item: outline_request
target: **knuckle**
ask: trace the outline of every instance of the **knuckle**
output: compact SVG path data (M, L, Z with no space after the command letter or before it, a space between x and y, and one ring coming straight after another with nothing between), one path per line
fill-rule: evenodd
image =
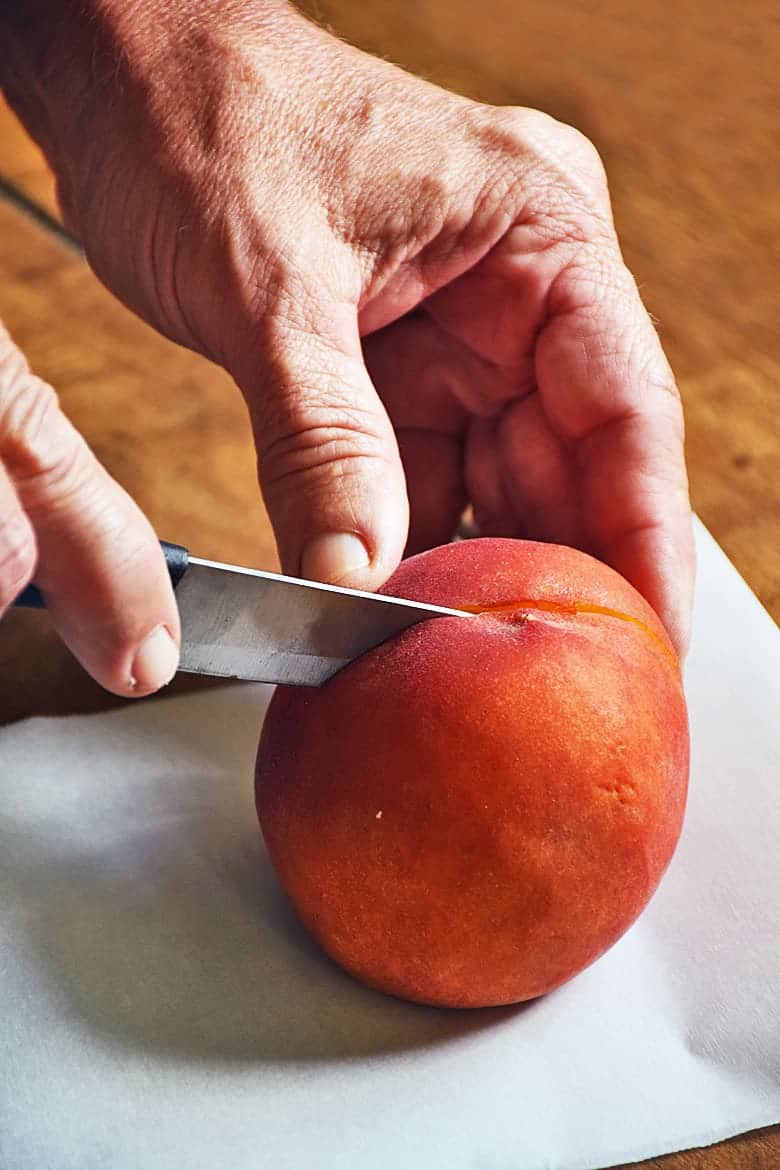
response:
M586 135L574 127L546 117L544 128L534 123L531 140L535 164L530 168L529 185L532 201L542 209L548 209L553 217L574 228L576 234L585 239L614 235L606 171L598 150Z
M7 404L11 401L18 386L24 383L29 376L29 368L23 354L13 342L0 322L0 418Z
M47 506L53 508L67 508L77 500L84 505L92 498L96 485L93 480L94 460L83 440L74 434L51 460L40 460L27 480L26 491L33 501L45 496Z
M606 189L606 173L603 161L595 144L580 130L569 124L557 122L554 140L559 157L570 162L584 178Z
M519 107L495 107L476 104L466 113L465 124L468 135L475 146L478 164L494 176L506 175L508 183L515 187L526 187L529 179L538 165L540 158L539 142L544 140L545 132L537 129L538 119L551 122L555 121L536 111Z
M490 172L499 177L498 190L505 175L505 186L519 192L522 221L537 230L542 240L557 243L615 240L605 169L597 148L581 131L538 110L519 107L478 107L471 116L478 135L494 161Z
M39 499L45 497L48 506L56 507L66 504L84 489L89 480L94 461L87 445L61 412L57 395L50 385L35 377L30 376L21 380L6 404L0 419L0 449L18 485L33 508Z
M53 440L60 414L57 395L51 386L29 373L6 386L0 416L0 446L6 459L16 465L23 465L52 455Z
M475 107L478 133L501 151L530 164L537 163L544 168L566 163L569 170L578 170L583 177L604 181L605 173L601 156L592 141L582 132L575 127L539 110L523 107Z
M591 140L576 127L536 110L522 110L521 123L529 147L555 169L563 169L581 179L605 183L605 170L599 151Z

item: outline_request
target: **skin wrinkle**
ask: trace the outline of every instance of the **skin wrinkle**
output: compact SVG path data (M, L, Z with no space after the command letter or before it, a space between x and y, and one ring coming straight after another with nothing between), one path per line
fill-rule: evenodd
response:
M21 351L11 344L9 336L0 322L0 406L2 406L16 383L22 378L27 376L29 372L29 367ZM2 419L2 414L0 414L0 422Z
M51 432L54 422L59 419L59 400L51 386L32 376L21 361L17 366L14 384L7 396L0 417L0 449L4 462L14 468L14 474L23 478L48 473L58 464L57 444L52 442Z
M153 219L148 251L152 294L151 302L157 301L162 307L170 305L172 309L166 312L161 322L164 331L169 337L195 348L195 333L188 319L184 304L180 296L176 276L176 256L179 236L177 232L170 236L170 257L167 262L158 255L158 248L161 237L161 223L162 217L159 212Z
M603 162L595 146L573 126L562 126L559 135L559 148L553 160L547 156L545 139L551 128L548 116L529 110L531 129L526 125L525 132L530 143L543 163L535 169L534 176L539 178L545 197L535 200L536 207L549 212L574 226L584 223L589 224L587 232L573 236L578 243L589 244L602 233L598 230L603 228L603 241L612 244L614 224L608 201L608 187ZM545 124L543 132L538 138L533 135L533 122L541 117ZM533 181L528 186L533 189Z
M35 536L29 522L18 507L9 515L0 512L0 613L12 601L28 582L34 570L37 557ZM0 493L4 486L0 483Z
M20 466L7 463L14 471L15 482L25 497L25 507L32 517L40 509L54 511L66 510L77 500L83 505L82 495L91 483L91 466L86 446L74 432L63 445L61 433L52 435L54 441L48 444L52 452L48 462L32 446L26 453L26 459ZM55 496L55 502L49 506L49 496ZM58 430L58 426L54 422L53 427Z
M350 476L362 475L362 466L359 472L353 471L348 466L354 462L362 463L366 460L377 462L388 462L382 456L375 454L352 452L342 454L331 452L323 457L317 457L317 451L308 451L307 460L303 465L295 466L289 458L284 471L275 475L269 471L267 458L264 466L263 485L265 491L269 492L276 491L290 481L295 482L306 473L310 474L320 472L333 479L347 480ZM353 514L353 524L349 526L348 531L360 532L360 526ZM292 459L297 453L294 449Z
M286 435L279 436L262 452L267 469L280 465L287 468L287 475L298 474L302 471L322 467L327 464L341 464L351 459L383 459L383 448L380 436L370 437L361 426L344 422L337 424L312 424ZM284 476L276 476L271 482L279 483ZM359 445L356 450L355 439Z
M632 312L625 322L626 326L636 324L634 299L637 294L636 285L624 269L619 256L604 257L600 255L595 259L589 246L584 244L574 250L551 282L548 297L550 318L563 319L568 315L591 314L598 318L598 308L610 297L613 304L624 302L631 297ZM595 338L604 332L605 322L588 333Z

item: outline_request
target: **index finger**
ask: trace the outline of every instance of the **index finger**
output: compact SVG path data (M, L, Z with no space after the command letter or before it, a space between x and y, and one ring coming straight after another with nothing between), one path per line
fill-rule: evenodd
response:
M549 291L547 320L536 345L537 382L550 425L576 452L581 474L583 521L595 553L629 579L657 610L679 652L684 654L689 640L695 570L695 557L684 448L684 423L679 393L658 337L633 280L613 244L584 243L555 279Z
M23 356L0 325L0 511L5 511L0 522L0 611L29 580L33 571L56 628L79 661L102 686L124 697L145 695L170 681L178 662L179 615L160 547L149 522L117 482L110 477L61 410L54 390L31 373Z

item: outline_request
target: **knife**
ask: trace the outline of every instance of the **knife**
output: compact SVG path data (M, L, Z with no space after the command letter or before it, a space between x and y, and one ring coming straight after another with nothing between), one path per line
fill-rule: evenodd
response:
M364 592L191 557L184 547L161 541L181 618L182 636L180 670L205 675L292 685L319 686L362 653L424 620L443 617L472 618L469 612ZM17 606L45 608L45 599L33 584L14 601Z

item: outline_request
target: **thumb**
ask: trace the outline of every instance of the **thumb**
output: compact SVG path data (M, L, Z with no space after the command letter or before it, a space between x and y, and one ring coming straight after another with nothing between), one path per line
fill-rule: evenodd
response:
M409 519L405 480L395 433L364 365L354 305L349 313L345 305L342 322L337 311L323 312L313 329L276 321L263 356L263 369L254 389L247 394L257 447L260 485L276 538L283 571L291 575L368 590L379 589L398 565L405 545Z

